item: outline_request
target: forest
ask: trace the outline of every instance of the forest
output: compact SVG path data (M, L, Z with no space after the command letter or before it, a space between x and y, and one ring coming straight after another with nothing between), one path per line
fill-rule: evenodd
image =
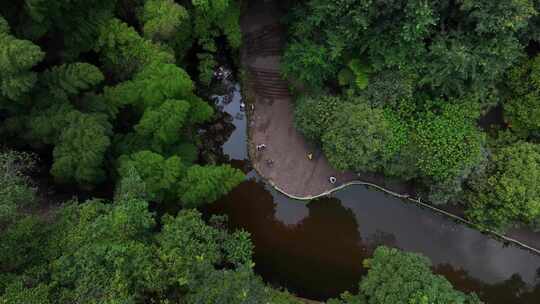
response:
M220 57L226 54L236 61L243 41L239 21L246 0L25 0L0 3L0 304L86 303L289 304L304 303L285 289L265 282L254 270L253 245L248 231L228 229L226 216L206 216L201 208L218 200L245 180L245 173L229 165L202 157L206 148L200 131L215 120L218 110L207 98ZM523 0L501 1L421 1L311 0L299 3L289 16L290 35L282 73L300 84L296 106L297 127L309 138L320 143L333 165L342 170L375 171L420 183L434 203L464 202L469 218L502 229L519 222L540 228L540 147L536 142L540 137L540 57L536 57L536 9L539 3ZM481 303L478 296L455 290L447 278L433 273L429 259L420 255L382 246L376 249L372 258L357 262L368 270L355 290L327 303L374 304ZM44 192L43 180L75 194L70 200ZM502 111L502 119L488 126L479 122L492 112Z
M308 0L296 6L288 15L289 35L281 72L296 84L295 125L306 137L320 145L332 165L337 169L358 172L374 172L415 184L421 198L434 204L453 203L463 207L466 217L481 226L501 231L518 226L540 229L540 57L540 15L540 1L532 0L493 1L489 0L428 1L422 0L403 1L399 0L381 1L344 0L338 1Z

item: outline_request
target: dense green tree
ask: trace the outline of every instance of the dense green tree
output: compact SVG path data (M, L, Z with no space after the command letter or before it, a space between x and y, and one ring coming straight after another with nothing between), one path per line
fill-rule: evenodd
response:
M285 63L282 68L283 76L299 81L308 85L313 88L320 88L326 80L335 75L338 69L336 66L336 62L329 59L327 54L328 52L324 45L321 45L305 40L297 42L293 42L288 46L283 57Z
M68 124L58 140L53 152L54 161L51 170L51 174L60 182L75 182L81 185L91 185L105 181L106 173L103 168L105 154L110 144L111 127L107 120L107 116L96 114L85 114L75 111L69 113L67 118Z
M462 103L454 104L435 102L435 106L423 113L414 124L411 139L416 166L420 176L426 179L429 189L429 201L436 204L443 204L457 197L462 190L462 183L481 162L485 157L485 136L476 125L475 121L479 114L477 107L474 101L467 100Z
M462 0L460 9L467 12L469 18L474 25L475 31L479 33L488 33L515 32L527 26L529 18L537 14L534 7L534 1L526 0L494 1L484 0L478 1L466 0Z
M71 119L75 118L79 114L68 100L51 98L52 105L44 108L38 107L32 110L28 116L21 118L26 131L21 135L34 145L37 143L54 144L58 142L60 136L69 124ZM15 117L15 119L20 118L21 117Z
M372 76L366 89L359 94L375 106L383 106L399 110L408 112L411 110L406 108L412 104L413 104L414 82L412 76L399 71L391 70L386 70Z
M195 207L205 203L211 203L227 193L242 182L246 178L240 170L233 168L228 165L214 166L209 165L205 166L194 165L188 169L187 174L182 180L180 184L180 198L185 207Z
M135 84L136 83L139 90L140 97L145 106L158 105L168 99L190 97L193 93L194 85L190 78L190 76L181 68L172 64L161 64L157 63L146 66L134 79Z
M212 304L217 302L227 304L250 304L265 303L268 297L267 290L263 283L261 278L256 276L250 268L232 271L228 270L216 271L205 277L205 279L188 293L186 297L186 303L193 304Z
M46 242L46 234L50 232L48 228L44 227L46 223L41 219L36 216L19 216L13 215L10 219L12 222L0 235L0 249L2 249L0 255L0 268L5 276L0 284L0 288L3 287L3 283L8 283L12 277L16 279L18 275L22 279L26 279L31 282L39 279L40 272L47 269L41 268L42 261L46 256L47 245Z
M65 47L62 55L68 58L73 58L77 56L82 52L86 52L92 49L99 32L99 26L104 23L113 16L117 0L60 0L53 3L42 0L27 0L23 6L22 25L21 31L27 36L32 39L37 39L47 34L52 35L62 33L59 38Z
M98 68L88 63L72 63L53 67L44 73L40 75L41 80L49 89L50 94L54 95L60 98L66 98L69 96L76 95L81 92L93 88L104 80L104 76Z
M384 112L380 109L372 108L365 103L351 104L353 103L346 103L338 109L329 128L324 133L322 137L323 149L331 164L336 168L340 170L369 171L374 171L378 169L383 165L393 156L395 147L388 144L394 135L393 129L390 123L386 118Z
M320 141L323 134L331 125L335 120L334 118L339 107L346 103L338 97L327 95L322 95L320 96L304 96L295 101L295 106L294 119L296 128L302 132L308 139L315 141Z
M145 2L141 18L143 25L143 32L145 37L157 42L163 42L175 49L175 53L180 59L191 46L192 30L191 19L188 11L182 6L172 0L149 0Z
M474 175L469 183L470 189L467 194L468 209L465 214L476 222L498 229L507 229L517 222L522 222L538 228L540 224L540 185L538 181L540 177L540 148L535 144L524 142L518 142L508 146L498 147L490 154L489 161L486 169Z
M191 105L187 102L182 100L168 100L156 108L145 111L141 120L135 127L136 132L146 137L153 138L153 142L157 145L164 144L172 144L178 142L182 135L181 130L185 125L189 111Z
M44 284L40 284L34 287L29 287L24 285L23 281L16 281L16 282L9 284L6 288L4 295L0 296L0 300L4 303L16 303L39 304L45 304L54 303L49 300L49 287Z
M429 110L422 115L416 124L412 139L413 143L417 148L417 161L418 167L423 174L438 181L442 181L465 175L481 160L484 137L475 124L475 120L479 113L472 106L465 104L458 105L448 104L442 104L440 108L439 113Z
M519 41L520 31L527 27L532 16L537 15L531 0L489 1L428 2L421 0L409 1L397 0L381 2L346 0L331 2L320 0L310 0L296 9L292 15L291 39L284 58L285 71L295 71L287 76L300 79L319 78L316 82L308 83L316 87L320 83L320 74L324 80L335 78L336 74L329 73L328 62L332 66L345 66L352 56L360 56L370 62L375 71L398 70L415 76L420 80L419 84L436 92L437 96L443 95L460 96L468 92L486 93L495 89L495 83L502 75L523 53L523 44ZM303 47L311 51L314 45L319 52L304 57L300 51ZM300 68L304 61L314 64L304 69ZM325 59L310 61L308 57Z
M122 178L130 175L132 170L141 178L144 183L150 199L156 201L170 200L176 198L178 194L178 184L180 180L186 173L186 169L180 158L177 156L166 158L159 154L148 151L142 151L129 155L124 155L119 158L119 173Z
M100 26L99 31L99 35L95 44L95 49L102 53L101 60L104 65L106 70L112 72L116 78L124 80L134 75L135 73L153 62L170 63L174 63L174 55L166 51L158 45L141 37L136 30L118 19L112 18Z
M187 99L187 101L199 101L193 96L194 85L189 76L183 69L173 64L153 63L141 69L140 73L137 73L133 79L105 89L105 96L108 101L118 107L121 107L130 104L135 105L143 111L148 107L155 106L159 106L168 99ZM205 103L197 103L197 107L204 107ZM207 109L210 106L206 105Z
M495 83L507 69L513 66L522 55L522 47L516 37L512 35L503 35L490 39L483 39L470 33L446 34L435 38L430 48L430 52L421 76L420 83L429 85L435 93L451 96L462 96L470 92L487 96L491 91L496 90Z
M6 20L0 15L0 94L14 101L19 101L17 100L30 91L37 81L37 74L30 69L43 59L45 54L41 50L39 46L32 43L31 41L18 39L10 34L9 26ZM0 108L4 105L0 104Z
M51 254L55 259L51 262L52 280L53 284L58 286L57 292L58 302L63 303L77 302L84 303L109 302L135 303L143 297L144 291L156 288L160 281L158 277L159 273L156 268L154 250L150 245L151 230L155 224L146 202L135 199L124 201L118 201L113 205L104 203L96 200L87 202L82 205L72 205L62 209L51 242Z
M211 83L215 69L218 64L214 57L213 53L208 53L204 52L206 53L201 53L197 54L197 58L199 59L199 63L198 68L199 76L198 78L201 83L208 86Z
M239 7L235 0L220 0L216 1L206 0L192 0L194 20L194 34L199 40L204 49L208 51L215 51L215 47L213 39L217 37L220 31L226 36L230 46L235 49L239 47L241 43L241 36L239 24Z
M232 234L214 227L205 224L200 213L194 210L186 210L180 212L176 217L168 216L163 217L162 221L164 226L157 238L159 245L158 254L165 270L169 283L178 287L192 287L200 285L200 280L204 280L205 276L214 271L217 266L229 264L236 267L251 265L252 245L247 232L238 231Z
M538 135L540 132L540 56L533 57L533 59L526 61L520 65L513 68L508 74L509 81L507 83L510 88L510 95L504 104L504 117L510 128L521 136L526 137L529 135Z
M35 202L35 190L30 184L28 179L24 173L28 170L32 169L35 163L34 158L29 154L11 151L0 152L0 226L1 224L14 218L18 208L30 205Z
M368 268L368 273L359 284L359 295L344 294L342 303L353 304L414 304L437 303L478 304L482 303L475 294L467 295L453 289L452 285L442 276L431 273L429 258L417 254L402 252L398 250L385 247L378 247L375 251L373 257L364 261L364 266Z

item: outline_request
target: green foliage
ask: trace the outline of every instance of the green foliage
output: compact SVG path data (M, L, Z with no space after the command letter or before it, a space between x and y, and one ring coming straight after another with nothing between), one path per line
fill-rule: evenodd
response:
M49 299L49 287L43 284L41 284L35 287L30 287L24 286L23 281L17 281L7 286L4 295L0 296L0 300L2 303L27 304L47 304L52 303Z
M462 96L468 93L487 95L490 90L495 90L495 82L502 77L504 72L515 64L522 55L522 47L515 35L502 35L489 39L483 39L470 33L458 36L442 35L436 38L430 48L430 55L421 74L420 84L426 84L440 94L451 96Z
M93 88L104 80L104 76L98 68L90 64L84 63L72 63L70 64L66 64L54 67L40 75L43 82L49 87L51 94L52 94L61 98L66 98L69 96L76 95L83 91Z
M132 199L125 201L120 201L113 205L95 201L87 202L80 206L72 205L62 210L56 229L57 233L53 237L53 247L57 256L51 263L52 271L52 283L58 287L57 294L60 303L69 303L74 302L85 303L108 302L136 303L136 299L141 297L145 290L155 288L159 281L152 247L147 243L151 230L155 224L146 202Z
M149 0L145 2L142 15L142 20L144 23L143 30L145 37L155 41L171 42L175 44L180 43L185 43L189 41L190 31L191 26L190 21L189 14L185 8L171 0Z
M282 71L285 77L294 79L306 84L311 88L320 89L324 82L337 73L336 63L327 57L328 50L323 46L306 40L291 42L286 49L282 59L283 60Z
M405 304L418 303L444 303L481 304L480 300L474 295L467 295L453 289L452 285L442 276L436 275L431 272L429 260L423 256L412 253L406 253L385 247L380 247L375 250L373 257L364 261L364 265L368 267L368 274L363 279L360 284L360 294L367 298L366 304L392 304L401 303Z
M199 81L204 85L208 86L211 81L213 73L212 69L217 65L215 55L218 49L215 42L217 38L223 35L227 39L228 45L232 50L237 50L241 44L242 35L239 22L240 16L240 8L239 1L233 0L192 0L193 35L204 52L197 54L199 61Z
M269 292L269 299L270 303L275 304L303 304L304 302L285 291L281 291L275 290L270 289L268 292ZM326 303L330 304L330 301Z
M143 180L148 195L151 200L160 202L167 199L170 200L176 198L178 189L177 190L179 180L185 175L185 168L181 160L178 156L174 156L166 158L159 154L148 151L141 151L130 155L124 155L119 158L119 175L124 178L133 174L133 170Z
M190 104L186 101L180 100L168 100L156 108L145 111L139 123L135 127L136 132L143 136L153 138L153 142L157 145L166 144L172 144L178 142L182 134L181 131L185 125L190 108Z
M222 230L206 225L198 211L192 210L183 210L176 217L168 216L162 217L163 229L157 237L159 245L158 254L165 270L167 279L170 284L180 287L195 286L200 285L200 280L209 275L219 265L230 263L236 266L251 265L252 246L249 238L237 238ZM238 253L232 256L228 253L233 246ZM241 255L242 259L234 258ZM239 234L246 235L245 231Z
M485 171L475 174L469 183L470 189L467 194L468 208L466 213L474 222L483 224L501 230L507 229L517 222L522 222L536 228L540 227L540 185L538 181L540 177L540 148L535 144L523 142L518 142L507 146L496 147L489 158L489 162Z
M81 53L91 50L98 35L99 27L112 17L117 0L61 0L52 2L41 0L27 0L24 5L23 26L22 30L28 38L37 39L48 33L50 35L63 34L58 37L65 47L64 56L70 58L74 58Z
M242 40L242 34L239 21L240 21L241 10L239 1L233 1L230 1L227 9L221 19L219 24L224 34L227 38L228 42L232 49L237 49L241 46Z
M24 173L33 168L35 164L34 158L29 154L11 151L0 152L0 225L5 222L14 218L18 208L29 205L35 202L35 190L30 184L28 179Z
M65 100L57 100L51 106L44 109L37 108L33 110L27 118L25 122L28 131L23 136L29 139L27 140L34 143L39 142L47 144L54 144L58 142L60 136L69 124L71 119L81 113L74 112L74 108L70 103Z
M194 85L186 71L176 65L170 64L155 63L147 66L139 73L137 74L132 82L133 86L128 89L135 89L139 96L138 96L145 107L154 106L158 106L168 99L182 99L193 95Z
M392 135L386 142L385 153L386 163L381 166L384 173L391 176L395 176L406 179L411 179L417 176L416 160L415 149L411 141L411 129L395 111L388 109L384 109L384 118L388 124Z
M107 71L112 72L114 76L120 79L124 79L128 78L148 65L155 62L162 63L174 63L174 56L164 50L158 45L141 37L133 28L118 19L113 18L100 26L98 39L95 44L95 50L99 51L103 54L100 58L104 65Z
M188 169L186 177L181 182L179 186L181 190L180 198L185 207L196 207L204 203L211 203L227 193L243 181L246 178L242 172L227 165L217 166L204 166L194 165Z
M475 26L474 28L477 33L483 33L515 32L527 26L527 21L533 16L537 14L534 7L533 1L527 0L494 1L484 0L478 1L466 0L462 0L460 9L469 13L468 17L474 22Z
M207 102L203 100L197 96L193 95L187 98L191 105L191 111L188 120L191 125L204 123L210 121L214 116L214 110Z
M127 168L127 172L124 172L124 176L122 176L115 189L114 198L115 201L127 200L132 199L147 199L147 195L146 184L143 180L139 175L135 167Z
M466 175L481 159L482 150L484 139L483 135L476 126L474 121L479 113L469 106L456 104L443 104L438 114L432 111L428 111L416 122L412 140L417 149L417 161L418 167L423 174L437 181L443 181Z
M388 160L392 153L387 149L394 149L386 143L392 138L393 134L390 124L385 118L383 111L379 109L373 108L364 103L354 104L346 103L338 109L329 128L325 131L322 137L323 151L332 165L339 170L370 171L375 171Z
M404 74L403 72L391 70L386 70L371 76L369 84L365 90L359 94L371 103L374 106L381 106L390 108L402 113L406 116L415 110L409 108L414 106L413 96L414 90L414 84L412 76Z
M18 217L12 216L11 220L12 222L0 235L0 267L3 273L10 273L22 276L20 278L30 277L30 281L35 281L37 277L35 273L46 254L46 245L45 236L50 232L45 222L41 219L35 216L24 216ZM0 283L0 291L4 284L10 282L8 281Z
M67 203L51 215L47 222L37 217L24 217L0 232L0 301L10 303L174 303L179 301L193 303L213 303L217 302L234 303L257 303L266 299L266 288L252 270L251 256L253 248L247 232L239 231L232 233L206 224L200 213L194 210L183 210L175 217L168 215L163 217L161 230L157 232L154 214L148 211L148 203L125 190L122 195L118 195L114 203L92 200L79 204L75 202Z
M221 32L226 36L230 46L234 49L239 48L241 34L239 25L240 9L235 0L192 0L194 20L194 34L199 40L199 44L207 51L214 51L215 46L212 39L217 38Z
M106 152L111 142L109 138L112 129L105 116L97 114L83 114L74 110L68 114L67 118L68 124L65 130L63 131L53 152L54 162L51 169L51 173L58 182L75 182L81 185L90 185L99 183L105 180L106 174L103 168L103 164Z
M208 53L199 53L201 54L197 54L199 61L198 69L199 73L199 81L204 85L209 86L213 77L213 73L215 68L217 65L217 63L212 54Z
M360 91L365 89L368 87L369 79L368 73L372 71L366 64L362 63L360 59L355 58L348 62L347 67L341 69L338 74L338 81L339 85L349 87L349 91L350 95L356 91Z
M264 303L267 298L267 294L262 279L258 277L248 268L242 268L236 271L224 270L210 273L201 283L194 287L192 292L187 294L186 299L186 303L191 304L211 304L215 303L234 304L249 304Z
M35 72L30 69L43 59L45 54L41 51L40 47L27 40L20 40L13 36L9 32L9 27L7 21L0 16L0 94L12 100L16 101L24 95L30 92L37 80L37 76Z
M340 98L328 95L314 96L307 96L305 95L296 101L294 115L295 127L299 130L308 138L314 141L320 141L323 134L330 126L334 122L334 118L339 107L345 103Z
M509 79L508 84L510 88L511 95L504 104L504 117L510 128L521 136L526 138L529 135L540 133L540 56L537 56L532 59L527 61L520 65L513 68L509 73Z
M523 55L523 44L519 41L520 31L526 28L531 18L537 14L530 0L496 1L460 1L454 4L431 2L421 0L409 1L396 0L383 2L344 0L330 3L323 0L311 0L300 6L292 15L293 20L288 53L285 62L285 67L301 67L289 76L301 78L319 73L328 77L335 77L336 73L324 73L327 69L320 68L316 70L307 68L302 72L301 64L306 60L300 51L305 48L307 57L322 58L333 66L346 62L352 57L362 58L369 62L375 72L394 70L416 75L425 89L431 89L437 96L446 95L454 97L473 92L486 95L490 90L494 90L496 81ZM311 45L317 45L318 53L308 50ZM361 78L359 83L364 87L366 78ZM341 80L348 77L341 73ZM321 67L325 64L316 60Z
M353 59L348 63L348 67L353 73L355 77L354 78L354 82L353 82L357 89L363 90L364 89L368 86L369 81L368 76L369 71L370 73L370 68L364 64L358 59Z

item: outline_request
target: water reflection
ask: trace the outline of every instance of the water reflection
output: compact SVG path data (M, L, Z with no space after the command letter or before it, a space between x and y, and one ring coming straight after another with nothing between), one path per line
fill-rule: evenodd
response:
M477 292L486 303L495 304L521 303L526 304L538 303L540 296L540 257L518 248L508 247L480 233L412 205L408 205L384 194L358 187L338 193L335 197L316 200L306 204L288 199L272 190L252 172L250 179L242 184L223 199L209 207L209 213L228 214L231 228L243 228L251 233L255 248L256 271L269 282L284 287L302 296L322 300L333 297L346 290L354 291L360 278L366 271L360 266L363 259L370 256L374 248L379 245L386 245L424 254L433 261L434 271L445 276L460 290ZM281 217L289 210L293 216ZM280 217L276 211L281 209L283 213Z
M408 204L376 191L369 190L363 187L351 187L336 194L343 204L354 211L357 220L361 225L362 236L368 235L380 229L397 236L396 246L407 251L420 252L431 258L433 264L450 264L466 270L475 277L489 283L495 283L506 279L515 273L520 273L524 281L533 284L536 276L535 270L540 266L540 257L519 248L511 246L505 247L502 243L463 225L457 224L447 218L417 207L416 205Z
M232 228L243 228L249 231L255 244L255 253L256 271L269 282L284 287L299 294L307 294L314 298L324 298L330 295L338 294L344 290L354 290L363 272L361 265L362 260L370 255L370 251L361 240L357 223L354 214L350 209L344 208L337 199L326 199L314 201L304 207L309 214L295 224L287 224L276 218L276 205L270 193L263 182L253 179L246 182L232 192L229 196L209 208L211 213L227 214ZM245 204L246 199L253 203Z
M218 108L230 115L231 122L234 126L234 130L222 147L225 154L228 155L231 160L242 161L247 159L247 147L246 142L247 130L245 107L243 103L240 86L239 84L225 79L221 85L224 87L224 91L222 95L214 95L213 98Z
M435 267L434 271L447 277L457 289L468 292L476 292L482 299L486 303L495 303L493 304L504 303L537 304L540 298L540 282L537 278L537 283L533 285L526 283L519 274L514 274L508 278L500 282L492 284L488 284L470 276L467 272L462 269L457 269L449 264L440 264Z

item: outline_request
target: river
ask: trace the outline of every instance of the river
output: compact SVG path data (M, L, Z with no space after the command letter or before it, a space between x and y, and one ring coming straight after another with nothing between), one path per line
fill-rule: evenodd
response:
M307 203L290 199L274 190L249 168L247 152L247 119L240 105L242 101L239 84L235 86L229 98L217 98L219 105L232 116L235 129L223 147L224 154L229 156L232 165L246 171L248 179L222 199L208 207L207 213L228 215L231 228L241 228L250 232L255 246L255 270L270 284L281 286L302 297L320 300L338 296L343 290L356 291L360 278L367 272L362 267L362 260L370 255L375 247L382 244L425 255L431 259L434 271L445 276L458 289L465 291L474 291L488 304L540 304L540 257L526 250L505 244L475 230L432 212L383 193L363 186L352 186L340 191L329 197Z

